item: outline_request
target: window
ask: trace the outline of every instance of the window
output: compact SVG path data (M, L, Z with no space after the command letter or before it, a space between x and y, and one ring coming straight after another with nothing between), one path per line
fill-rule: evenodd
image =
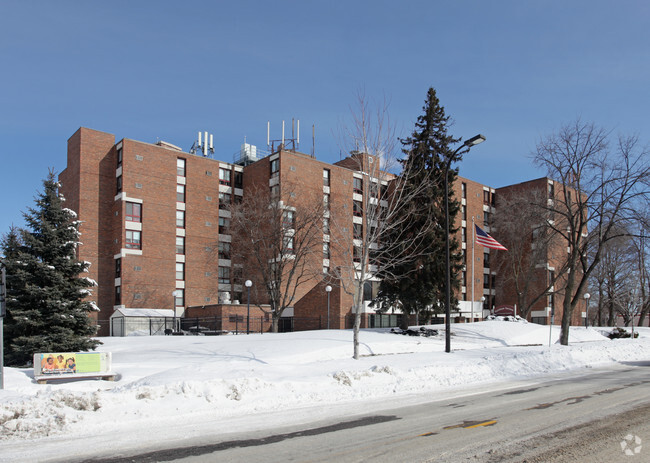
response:
M228 233L229 224L229 220L225 218L220 217L219 220L219 233L222 234Z
M353 192L358 194L362 194L363 192L363 180L359 178L354 177L353 180Z
M466 231L466 227L462 227L461 232L461 240L462 242L466 242L467 241L466 236L467 235Z
M328 194L324 194L323 197L323 206L326 210L329 209L330 199L330 195Z
M484 211L483 216L484 216L483 219L484 225L489 226L490 220L490 213L486 211Z
M219 284L230 284L230 267L221 267L221 265L218 269L218 280Z
M176 254L185 254L185 237L180 236L176 236Z
M176 306L184 306L184 290L182 289L176 289L175 291L174 304Z
M117 168L118 168L122 166L123 158L123 150L124 149L121 148L117 149Z
M360 217L363 215L362 204L360 201L353 201L353 215L359 217Z
M121 276L121 258L117 258L115 261L115 278L120 278Z
M185 211L181 210L177 210L176 213L176 227L179 228L185 228Z
M328 242L324 242L323 245L323 258L326 259L330 259L331 254L330 253L330 246Z
M386 199L388 190L388 185L384 185L382 184L380 188L380 191L381 199Z
M488 274L484 274L484 278L483 285L485 288L489 288L490 286L490 275Z
M177 158L177 176L180 176L185 177L186 175L186 160L181 158Z
M293 236L284 236L283 241L283 247L287 254L293 254L294 246L294 240Z
M369 188L370 196L373 198L378 198L379 192L379 187L377 183L373 181L369 184Z
M548 184L548 198L550 199L554 199L554 194L555 196L554 189L554 184Z
M185 185L178 184L177 187L177 192L176 201L179 202L185 202L185 198L186 190Z
M232 272L233 276L233 284L240 285L242 284L243 276L243 271L242 267L235 267Z
M126 240L125 247L128 249L141 249L141 231L126 230Z
M330 227L329 218L323 218L323 233L325 234L329 234L330 232Z
M484 266L485 268L489 268L490 266L490 254L486 253L484 253Z
M231 251L230 243L226 242L219 242L218 245L218 258L220 259L224 259L228 260L231 258L230 249Z
M120 193L122 190L122 177L121 175L116 177L116 189L117 193Z
M484 203L485 205L489 205L490 203L490 192L486 190L483 191L484 195L484 199L483 197Z
M354 246L353 249L353 261L358 263L361 262L362 256L362 252L360 247L356 246Z
M284 211L283 218L283 227L286 228L290 229L294 228L295 222L295 211L287 210L288 211Z
M234 176L234 187L237 188L243 188L243 174L244 173L235 171Z
M185 268L185 264L177 261L176 265L175 276L176 280L180 281L184 280L185 276L184 274Z
M363 235L363 228L362 224L358 224L356 223L354 224L353 225L353 238L356 239L362 239Z
M467 190L466 183L462 182L464 183L461 183L462 198L466 198Z
M230 205L231 201L231 194L227 193L224 193L220 192L219 195L219 209L228 209Z
M467 286L467 273L466 271L462 271L462 286Z
M115 292L114 305L121 305L121 286L116 286L115 288Z
M226 169L220 168L219 171L219 184L231 186L231 171Z
M229 322L232 323L243 323L244 319L244 317L243 315L235 314L229 314Z
M279 158L276 158L270 162L270 169L271 177L277 176L279 173Z
M125 217L126 221L137 222L142 222L142 205L138 203L126 202L126 215Z
M271 199L273 200L277 200L279 197L280 190L279 189L279 185L275 185L270 187L270 191Z
M466 206L464 205L461 206L462 218L463 220L467 220L467 215Z
M330 185L330 170L328 169L323 169L323 185L329 187Z

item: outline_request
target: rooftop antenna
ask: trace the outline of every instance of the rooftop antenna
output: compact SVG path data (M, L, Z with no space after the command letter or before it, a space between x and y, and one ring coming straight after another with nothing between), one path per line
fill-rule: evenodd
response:
M290 138L286 138L285 129L285 120L282 121L282 125L281 138L273 140L270 135L270 121L267 121L267 148L272 154L275 150L276 143L284 149L296 151L299 145L300 139L300 120L292 118L291 125L291 133Z
M190 150L190 154L197 154L197 152L201 152L202 156L208 157L208 154L212 155L214 154L213 139L213 134L209 134L207 131L203 132L199 131L197 141L195 141Z

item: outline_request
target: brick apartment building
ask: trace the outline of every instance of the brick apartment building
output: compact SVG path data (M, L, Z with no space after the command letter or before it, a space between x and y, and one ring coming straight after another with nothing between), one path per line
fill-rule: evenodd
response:
M281 146L268 155L258 157L254 152L243 149L239 160L230 163L187 152L164 142L153 144L127 139L116 142L114 135L81 127L68 141L67 166L59 177L68 207L76 211L82 223L79 258L91 262L90 277L99 282L93 296L101 311L95 314L102 335L110 335L109 319L117 308L173 309L177 317L218 317L225 321L220 328L229 329L250 311L251 317L268 318L267 302L253 271L234 264L230 257L229 203L241 201L247 193L264 191L287 202L320 197L326 209L323 216L323 254L312 258L309 265L316 269L311 279L299 287L292 307L283 313L295 330L322 328L329 324L331 328L350 328L352 297L337 285L332 285L328 315L325 275L341 258L331 240L353 243L361 229L360 194L364 188L375 188L379 192L374 200L379 206L388 186L386 178L367 174L379 160L357 153L334 164L325 163L311 156ZM489 223L501 191L460 177L454 186L457 199L461 197L462 205L458 238L464 251L465 267L456 320L480 319L494 307L509 302L508 288L500 288L492 251L473 242L473 222L490 232ZM363 325L372 326L391 316L375 314L366 301ZM548 322L548 307L543 304L533 315L538 322ZM246 279L253 281L250 309L246 304ZM371 298L377 286L370 284L366 298ZM345 225L329 231L330 221ZM561 308L559 301L549 302Z

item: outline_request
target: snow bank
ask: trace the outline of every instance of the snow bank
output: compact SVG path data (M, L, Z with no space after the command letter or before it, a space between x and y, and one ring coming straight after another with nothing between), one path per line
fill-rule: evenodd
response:
M105 437L118 435L123 446L202 434L207 423L237 418L242 426L259 426L259 414L320 406L322 414L332 405L361 406L369 400L389 399L425 392L430 397L445 391L497 381L601 365L613 362L648 360L650 329L640 329L641 338L610 341L596 329L573 328L570 337L573 345L566 347L555 344L559 333L558 329L527 323L496 321L452 326L452 354L444 353L444 326L431 326L441 331L438 336L425 338L396 335L386 330L368 330L361 333L361 360L352 360L352 333L348 331L319 331L243 336L102 338L101 351L112 352L113 369L119 376L114 383L90 380L52 383L45 386L34 383L32 370L5 368L5 390L0 391L0 437L4 449L0 459L24 457L26 451L37 459L51 452L111 449L111 440Z

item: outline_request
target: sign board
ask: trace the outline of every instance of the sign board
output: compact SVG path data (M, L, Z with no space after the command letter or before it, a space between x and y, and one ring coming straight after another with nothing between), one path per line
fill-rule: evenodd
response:
M514 316L515 314L515 309L513 306L505 305L501 305L503 306L496 307L494 310L494 315L499 316Z
M89 377L93 377L114 376L111 372L111 353L103 352L84 352L80 353L60 352L54 352L52 353L38 353L34 354L34 376L36 380L62 378Z

